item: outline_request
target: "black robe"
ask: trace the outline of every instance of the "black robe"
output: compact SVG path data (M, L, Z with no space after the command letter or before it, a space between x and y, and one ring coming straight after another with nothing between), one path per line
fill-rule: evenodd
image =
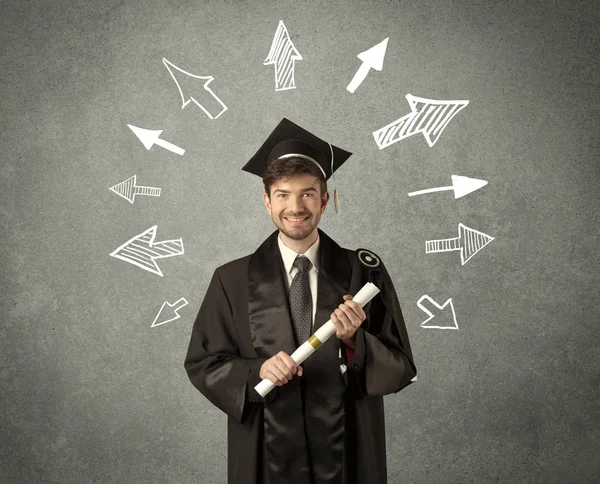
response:
M382 484L387 482L383 395L397 392L409 384L416 374L407 333L394 287L387 271L375 254L365 250L352 251L341 247L319 229L320 246L317 305L313 331L328 321L333 310L342 303L344 294L354 295L367 282L373 282L381 291L364 309L367 317L357 331L356 348L350 361L339 361L341 341L334 336L302 363L304 372L262 398L253 388L260 382L259 372L261 364L281 350L291 355L300 342L296 342L290 316L284 267L277 241L279 231L273 232L254 254L230 262L216 269L194 324L184 366L193 385L215 405L228 415L228 484ZM342 373L339 363L346 363L347 371Z

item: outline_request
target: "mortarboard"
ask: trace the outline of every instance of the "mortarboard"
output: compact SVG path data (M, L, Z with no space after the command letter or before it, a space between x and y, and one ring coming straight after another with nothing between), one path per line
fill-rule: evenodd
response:
M318 166L326 180L350 157L352 153L332 145L285 118L284 117L259 149L243 167L242 170L253 174L262 177L268 163L272 159L284 159L288 157L295 156L309 160ZM336 190L334 190L334 201L336 213L339 213L339 204Z

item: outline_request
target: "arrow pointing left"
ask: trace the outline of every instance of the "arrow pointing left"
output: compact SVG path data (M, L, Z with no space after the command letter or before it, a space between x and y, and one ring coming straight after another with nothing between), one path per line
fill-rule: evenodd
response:
M140 186L136 184L136 175L133 176L122 182L109 188L111 191L124 198L133 204L136 195L154 196L159 197L161 192L161 188Z
M167 141L160 138L159 137L163 130L152 130L141 128L128 124L128 126L140 140L146 149L150 150L153 145L156 144L179 155L184 155L185 150Z
M163 274L155 260L184 254L182 238L158 242L154 242L156 235L157 225L155 225L144 232L130 239L111 253L110 256L123 260L162 277Z

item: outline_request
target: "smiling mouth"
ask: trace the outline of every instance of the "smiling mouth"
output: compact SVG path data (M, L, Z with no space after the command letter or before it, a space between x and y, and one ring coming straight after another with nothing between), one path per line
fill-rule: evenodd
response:
M286 220L292 224L300 224L307 220L310 217L308 216L301 218L297 217L291 218L293 217L284 217Z

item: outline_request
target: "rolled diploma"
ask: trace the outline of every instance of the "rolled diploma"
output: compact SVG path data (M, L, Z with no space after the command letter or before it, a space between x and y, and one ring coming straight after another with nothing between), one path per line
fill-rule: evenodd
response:
M335 327L330 319L313 334L310 338L294 351L291 357L297 365L299 365L337 331ZM378 288L373 283L367 282L352 299L354 301L360 304L361 308L365 306L372 298L380 292ZM254 387L257 392L263 397L269 393L276 385L268 379L263 379L259 384Z

